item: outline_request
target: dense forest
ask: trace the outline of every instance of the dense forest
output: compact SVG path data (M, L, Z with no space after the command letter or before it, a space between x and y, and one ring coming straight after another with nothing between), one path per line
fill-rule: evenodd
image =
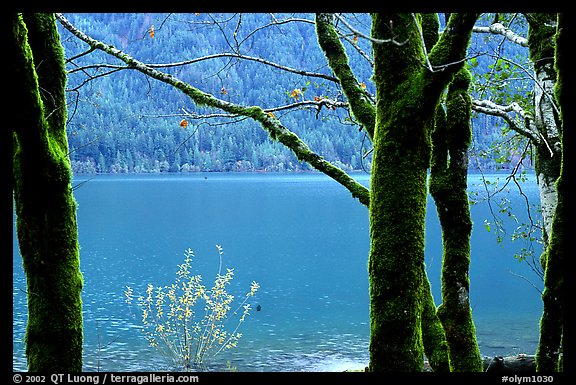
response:
M129 69L118 70L104 54L93 52L82 61L92 63L93 67L77 68L69 62L68 102L69 108L68 134L72 167L75 173L122 173L224 171L297 171L312 170L309 164L297 160L292 151L268 138L268 134L256 123L246 118L202 117L215 115L213 111L197 109L175 89ZM276 15L277 20L292 19L296 21L265 28L272 16L267 14L249 14L245 15L215 14L168 15L132 13L128 14L68 14L70 20L91 36L110 43L146 63L173 63L224 53L237 53L312 73L331 74L316 37L310 15ZM235 103L273 108L326 97L345 102L340 86L330 80L288 72L256 61L229 57L217 57L164 70L208 92ZM314 151L344 170L371 170L371 144L346 108L302 108L278 110L274 114ZM495 80L484 75L510 67L508 78L500 87L510 100L528 98L529 80L520 67L493 57L503 54L529 69L527 49L513 44L501 45L501 39L479 34L473 36L470 64L475 75L474 92L484 98L486 85L493 87ZM520 158L521 146L509 142L526 140L510 132L501 118L476 113L473 117L473 143L470 149L470 170L491 171L515 167ZM350 48L350 61L357 77L372 95L375 91L370 63L360 53ZM81 54L87 48L61 29L66 58L72 58ZM360 15L355 18L358 28L369 31L369 15ZM371 53L369 42L353 41L368 57ZM531 168L529 156L521 166ZM239 41L243 44L241 50L235 50ZM526 26L514 25L516 29L525 30Z

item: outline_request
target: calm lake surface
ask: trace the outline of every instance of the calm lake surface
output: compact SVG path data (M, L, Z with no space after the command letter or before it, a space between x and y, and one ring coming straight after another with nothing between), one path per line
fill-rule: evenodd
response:
M341 186L322 174L209 174L167 175L95 176L76 190L82 270L84 275L84 371L159 371L171 370L164 357L148 346L140 330L140 319L124 300L125 285L143 293L147 284L170 285L187 247L195 251L194 266L209 287L218 269L217 245L223 246L225 267L234 268L235 276L227 291L242 298L253 280L261 285L252 302L253 309L239 331L244 333L237 347L218 356L217 361L224 369L228 363L239 371L340 371L364 366L368 363L369 311L367 261L369 242L367 210ZM493 221L487 203L479 203L471 207L473 222L471 275L471 301L481 354L488 356L535 352L538 341L538 325L542 307L539 293L531 284L541 289L542 283L526 263L519 263L512 255L525 244L507 240L498 245L494 233L485 229L484 220ZM24 277L15 231L13 240L14 370L27 370L23 339L27 315ZM441 234L433 201L429 199L426 235L426 262L436 302L440 304ZM532 183L525 184L522 191L536 203L538 191L532 176ZM480 176L471 174L469 178L469 190L479 190ZM506 197L516 206L524 199L513 189ZM355 174L356 179L367 186L370 182L368 174ZM518 225L510 219L506 228L511 232ZM77 176L75 183L90 179ZM533 220L539 215L532 210Z

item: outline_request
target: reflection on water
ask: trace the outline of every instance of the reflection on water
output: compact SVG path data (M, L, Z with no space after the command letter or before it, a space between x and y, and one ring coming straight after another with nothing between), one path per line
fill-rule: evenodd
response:
M149 347L141 332L139 320L124 301L125 285L143 291L148 282L161 286L171 283L186 248L192 248L196 255L192 263L208 285L217 270L215 244L223 245L226 266L235 268L235 277L229 291L242 298L253 279L262 285L252 304L253 310L240 330L243 334L237 347L218 356L211 370L266 371L338 371L363 368L368 363L369 319L367 260L369 245L367 211L340 186L322 175L232 175L208 174L195 176L97 177L76 191L84 289L84 371L160 371L173 370L167 360ZM532 280L529 269L513 259L512 244L497 245L481 225L486 214L480 204L470 209L476 225L472 237L471 299L481 354L489 356L522 353L533 354L536 348L541 304L538 292L523 280L511 274L511 270ZM26 370L23 340L26 320L25 285L17 243L14 236L14 315L13 370ZM436 302L440 303L441 238L434 209L431 205L427 219L426 248L427 267ZM524 189L526 193L537 194L537 190ZM365 175L359 181L368 184ZM254 311L257 303L262 311Z

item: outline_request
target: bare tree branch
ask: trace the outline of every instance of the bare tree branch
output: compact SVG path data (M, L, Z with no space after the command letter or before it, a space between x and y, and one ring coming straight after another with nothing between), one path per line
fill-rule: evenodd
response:
M233 58L257 62L263 64L288 72L304 76L311 77L320 78L334 82L339 82L336 77L329 75L292 68L260 58L237 53L218 53L188 60L178 62L164 63L151 63L146 65L150 68L166 68L183 66L197 63L202 61L211 60L219 58ZM119 69L129 69L132 67L125 65L119 65L104 63L100 64L95 64L81 67L68 71L72 73L89 69L98 69L102 68Z
M244 60L253 61L289 72L304 76L321 78L327 80L334 82L338 82L338 79L329 75L297 69L289 67L260 58L237 53L219 53L217 54L209 55L185 61L162 64L147 64L151 68L163 68L187 65L199 62L213 59L226 57L231 58L235 58Z
M371 57L366 53L355 43L353 39L350 39L350 37L339 32L340 37L350 43L353 48L368 62L371 67L374 67L374 63Z
M74 88L66 89L66 91L76 91L83 87L83 86L89 82L101 77L107 76L114 73L119 71L122 69L127 69L130 67L125 66L123 67L119 67L119 68L104 72L99 73L94 75L88 73L85 68L79 68L77 69L85 73L86 77L86 79L84 80ZM68 71L69 74L77 71L71 70L73 71Z
M301 107L309 107L311 106L319 109L324 106L330 108L345 108L350 107L348 103L325 98L317 100L305 100L282 106L274 107L275 108L264 109L265 112L272 112L290 109Z
M312 20L305 19L299 18L291 18L280 20L276 19L276 17L272 14L270 14L272 22L254 29L254 30L249 33L240 43L240 45L247 41L251 37L256 33L263 29L271 27L275 27L292 22L297 22L308 23L313 25L316 23Z
M521 108L519 104L514 102L506 106L499 105L489 100L472 100L472 109L478 112L503 118L509 125L511 129L528 138L533 144L544 144L549 151L551 156L553 156L553 152L545 137L539 132L531 118L526 115L525 111ZM524 123L522 124L509 115L510 112L518 114L523 119Z
M368 40L373 43L380 44L387 44L391 43L397 46L401 46L407 43L408 39L403 42L399 42L394 39L376 39L363 33L352 26L341 16L338 14L334 14L334 16L348 28L353 34Z

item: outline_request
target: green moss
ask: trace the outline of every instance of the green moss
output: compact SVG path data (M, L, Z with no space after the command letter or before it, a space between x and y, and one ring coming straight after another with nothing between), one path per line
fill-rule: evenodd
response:
M47 92L41 93L41 98L46 110L51 112L46 117L49 123L48 127L57 127L62 124L65 124L67 117L67 111L66 104L61 102L66 100L65 95L65 91L67 80L66 72L62 72L60 69L64 62L64 53L62 48L55 50L50 48L60 44L60 37L57 30L55 17L51 14L24 14L24 22L33 27L28 30L27 39L34 55L43 57L42 65L37 66L36 71L38 81ZM51 138L56 142L58 146L67 151L68 144L66 136L57 129L51 132ZM51 54L48 56L44 54L49 51Z
M370 350L371 358L370 371L419 371L423 363L423 354L421 338L422 288L423 277L420 266L423 262L424 240L423 220L425 215L426 187L426 173L415 169L410 161L390 162L381 160L387 157L379 152L374 154L370 211L370 232L371 242L369 262L370 290L371 307L370 316L371 331Z
M566 34L563 30L565 28L564 23L565 14L559 13L557 16L557 31L555 37L555 47L561 46L565 46ZM567 55L566 53L559 49L555 49L555 69L557 73L561 71L562 68L564 68ZM555 85L554 92L555 98L561 110L563 100L562 96L564 91L562 87L563 83L559 78Z
M421 26L424 40L427 50L430 50L437 42L439 38L439 31L440 25L438 15L437 13L422 13L424 14L419 14L421 22Z
M554 60L555 48L556 21L557 17L555 13L530 13L527 19L529 23L528 36L529 57L534 64L536 73L540 71L540 67L547 65L552 65Z
M370 236L371 240L369 260L371 337L370 342L370 371L420 371L423 364L422 327L423 296L424 226L427 193L426 182L428 161L422 155L428 153L428 142L424 122L428 114L423 109L423 91L419 73L421 66L406 64L406 58L413 57L417 50L419 40L412 41L396 49L374 45L375 70L374 76L378 98L371 183L370 218ZM412 21L397 15L373 15L373 36L379 39L387 38L389 19L393 18L393 24L401 26ZM397 40L406 38L399 27ZM394 75L400 77L394 81Z
M438 70L426 74L430 78L432 87L442 86L442 89L433 92L442 92L447 83L451 81L453 76L462 66L464 62L460 59L465 58L473 26L479 14L475 13L455 13L450 16L447 25L438 41L429 52L429 59L432 66L438 68Z
M450 368L449 363L448 350L448 346L444 329L437 314L437 311L431 291L430 284L426 274L425 266L423 264L423 280L422 293L423 299L422 322L422 335L424 350L432 369L436 372L449 372Z
M446 112L448 117L446 134L450 153L452 172L457 174L462 172L467 173L467 150L470 145L472 137L472 131L470 123L472 102L468 90L471 80L471 73L463 66L455 75L450 85L446 103ZM466 178L459 174L454 182L459 183L458 188L466 188Z
M471 105L468 89L470 82L470 73L463 67L454 77L448 91L445 116L442 107L438 105L434 131L432 135L433 144L432 165L430 176L430 191L435 201L442 230L443 252L442 279L442 303L438 309L438 314L443 326L448 344L451 371L466 372L483 370L482 362L475 335L475 328L469 302L469 282L468 273L470 261L470 237L472 229L467 192L467 152L471 136L470 117Z
M26 330L26 352L29 371L61 372L82 371L82 343L83 337L81 292L83 281L79 266L79 252L76 221L76 204L72 195L70 166L68 155L65 125L66 120L64 90L65 82L63 54L52 15L36 14L24 18L20 15L13 20L13 45L9 47L13 76L21 85L14 96L18 110L12 112L20 117L13 129L14 143L14 199L17 218L17 229L18 241L27 283L28 319ZM35 69L42 67L34 65L37 60L47 67L40 77ZM43 102L40 95L40 88L53 99ZM32 37L29 45L27 35Z
M383 40L393 40L406 43L399 46L388 44L374 44L374 77L377 89L377 98L384 100L393 100L392 95L397 94L397 87L404 87L407 92L411 89L405 85L406 80L413 81L413 76L421 71L424 60L424 56L420 40L415 33L411 14L379 14L372 16L372 37ZM421 88L417 87L414 92L421 100ZM378 56L386 59L384 61L375 59ZM390 28L391 24L395 28Z

